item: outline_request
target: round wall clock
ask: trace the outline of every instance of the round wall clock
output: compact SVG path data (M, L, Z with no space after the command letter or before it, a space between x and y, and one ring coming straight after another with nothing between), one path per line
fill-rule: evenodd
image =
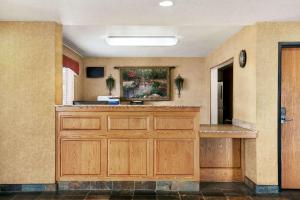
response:
M247 55L246 50L241 50L240 54L239 55L239 61L240 67L244 68L246 65L247 59Z

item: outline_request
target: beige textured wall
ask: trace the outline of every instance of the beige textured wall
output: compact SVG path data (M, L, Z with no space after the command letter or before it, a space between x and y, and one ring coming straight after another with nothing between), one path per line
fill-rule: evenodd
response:
M257 88L257 122L256 126L260 133L257 139L257 163L257 184L278 184L277 175L277 170L278 166L277 159L277 110L278 86L277 88L278 80L278 42L300 42L300 22L283 22L279 23L257 23L257 70L256 74Z
M300 22L262 22L251 26L243 28L240 32L233 36L207 57L205 62L207 68L214 66L234 56L234 118L255 124L256 128L259 132L257 140L246 140L245 155L246 153L246 175L255 182L260 185L278 185L278 169L277 119L278 113L277 109L278 89L278 42L300 42ZM241 49L246 49L248 54L248 59L246 68L242 69L238 67L238 54Z
M210 93L209 86L210 82L209 71L205 69L204 60L203 58L84 58L84 66L105 66L105 78L97 79L90 79L84 78L84 100L95 100L98 95L108 95L108 91L105 84L106 77L111 73L116 80L116 88L112 91L113 95L120 95L119 71L113 68L115 66L177 66L171 73L172 101L168 101L150 102L155 105L189 105L202 106L201 111L201 123L210 123L210 102L209 97ZM185 80L181 98L178 98L176 89L174 85L174 79L179 72Z
M62 53L63 49L62 48L63 43L62 32L62 25L56 25L55 32L55 104L57 105L61 105L62 103L63 94L62 87Z
M63 54L71 58L79 63L79 67L80 67L79 71L79 75L76 75L75 78L74 88L75 92L74 96L74 100L82 100L83 98L83 82L85 74L85 72L83 69L83 62L82 57L81 57L68 48L64 46L63 49Z
M55 66L59 61L56 57L56 52L61 52L57 46L59 38L54 36L60 28L56 23L4 22L0 22L0 103L2 106L0 110L0 184L21 183L54 183L55 179L55 114L54 110L55 100Z
M239 32L231 37L224 43L205 58L205 64L208 72L210 68L214 67L231 58L235 59L234 60L233 71L233 114L233 118L247 122L252 124L256 124L256 38L256 26L249 26L244 28ZM245 145L245 150L246 154L245 161L246 162L245 175L251 179L251 180L256 181L256 145L255 140L246 140ZM239 68L239 54L242 49L246 49L248 58L246 68Z
M244 28L239 32L233 36L219 47L207 56L205 60L205 63L208 68L214 67L231 58L234 58L234 64L233 68L234 78L234 88L233 101L234 107L233 114L234 118L251 123L256 123L256 90L255 92L256 84L256 26L249 26ZM248 57L247 64L245 68L239 68L239 54L242 49L246 49Z

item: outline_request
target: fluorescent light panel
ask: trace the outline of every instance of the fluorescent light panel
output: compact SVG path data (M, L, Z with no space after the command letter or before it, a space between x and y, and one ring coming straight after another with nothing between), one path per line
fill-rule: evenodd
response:
M161 1L159 4L160 6L165 7L169 7L174 5L174 3L173 2L169 0L164 0L166 1Z
M106 39L106 41L109 45L114 46L173 46L177 44L178 40L175 36L108 36Z

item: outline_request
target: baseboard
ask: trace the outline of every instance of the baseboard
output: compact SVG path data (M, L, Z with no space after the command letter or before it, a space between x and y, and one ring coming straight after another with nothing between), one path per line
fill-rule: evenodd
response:
M249 178L245 176L245 177L244 181L247 186L251 189L253 193L260 194L270 194L279 193L279 186L277 185L258 185L250 179Z
M57 185L55 184L0 184L0 192L35 192L52 191L56 191L57 189Z
M86 181L81 182L73 181L64 181L62 182L58 182L58 190L126 190L135 191L139 190L156 191L199 191L200 183L197 181L96 181L92 182Z

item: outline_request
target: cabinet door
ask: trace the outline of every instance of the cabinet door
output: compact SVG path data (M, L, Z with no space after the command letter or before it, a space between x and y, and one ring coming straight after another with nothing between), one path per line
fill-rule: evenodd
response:
M108 175L112 176L115 175L122 175L126 176L137 175L147 175L148 146L149 147L147 140L137 139L110 139L108 143Z
M61 177L67 177L71 178L70 180L74 177L86 177L84 178L93 177L97 177L101 176L102 167L101 166L101 148L104 146L101 144L101 140L97 140L93 139L94 140L84 139L61 139L60 148L61 148L60 167L60 171Z
M154 153L155 151L154 160L155 171L154 172L156 176L176 176L180 175L185 176L194 176L194 169L195 165L194 158L195 154L194 153L194 140L186 139L157 139L155 142Z

